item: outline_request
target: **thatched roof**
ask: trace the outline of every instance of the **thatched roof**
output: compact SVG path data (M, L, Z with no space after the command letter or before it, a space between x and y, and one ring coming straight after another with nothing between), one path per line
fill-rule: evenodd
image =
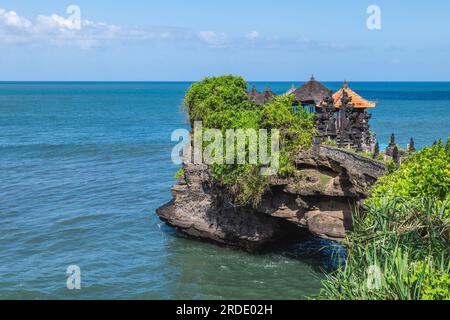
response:
M356 93L351 89L348 86L347 81L344 81L344 83L341 89L336 92L333 96L334 103L336 108L340 108L342 105L341 99L342 99L344 91L345 91L351 100L352 101L348 104L350 105L354 108L362 108L360 109L368 108L372 108L376 106L376 102L372 102L365 99Z
M259 96L259 91L258 93L257 89L255 85L253 85L251 91L247 92L247 95L251 98L255 98L258 94Z
M276 95L270 88L269 86L266 86L264 91L260 93L257 91L255 86L254 85L252 89L248 94L249 98L256 104L259 105L263 105L263 104L271 102Z
M326 96L331 97L332 91L319 82L315 80L313 76L312 76L310 81L309 81L297 89L293 92L296 96L296 100L302 104L312 104L319 105L323 101Z

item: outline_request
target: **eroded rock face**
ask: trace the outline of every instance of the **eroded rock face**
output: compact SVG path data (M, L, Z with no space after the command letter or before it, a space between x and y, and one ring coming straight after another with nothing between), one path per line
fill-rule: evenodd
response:
M287 221L258 212L251 208L237 207L233 205L226 191L215 185L210 177L208 168L203 165L188 165L184 167L185 175L172 189L174 199L157 210L157 213L163 221L185 233L194 237L212 240L223 244L240 247L251 250L256 250L265 245L278 240L295 231L292 225Z
M345 237L345 233L351 226L352 213L360 207L361 201L368 197L368 191L378 178L386 174L386 168L384 164L344 150L327 146L318 146L310 150L299 152L296 156L294 161L298 170L297 176L286 180L278 179L273 184L272 192L265 196L260 206L257 210L276 217L281 217L300 226L307 228L313 233L319 236L339 241Z
M211 177L207 165L185 165L185 176L172 189L174 200L157 210L157 214L170 225L194 237L209 239L220 243L253 249L275 241L293 233L307 229L316 235L338 241L344 238L346 230L350 229L352 213L368 195L368 191L378 178L387 173L384 164L341 149L327 146L317 146L311 150L299 152L294 161L297 168L297 176L288 179L272 178L270 182L271 190L264 197L259 207L255 208L234 206L226 190L216 185Z

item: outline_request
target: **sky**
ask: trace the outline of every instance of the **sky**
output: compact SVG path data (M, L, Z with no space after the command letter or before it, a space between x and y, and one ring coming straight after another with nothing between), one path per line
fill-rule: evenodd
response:
M226 74L240 75L249 81L304 81L314 74L317 79L327 81L450 81L450 1L442 0L425 1L387 0L348 0L344 1L326 0L305 1L301 0L246 0L209 1L199 0L130 0L124 1L88 0L0 0L0 81L195 81L207 76Z

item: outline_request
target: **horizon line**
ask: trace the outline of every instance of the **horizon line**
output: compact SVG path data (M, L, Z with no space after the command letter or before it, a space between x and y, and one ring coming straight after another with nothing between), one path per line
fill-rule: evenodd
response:
M193 83L201 81L202 79L198 80L0 80L0 83ZM316 80L322 82L342 82L346 81L352 83L372 82L373 83L385 83L387 82L396 83L446 83L450 82L450 80L354 80L356 81L348 80ZM308 82L309 78L305 80L244 80L248 83L261 83L265 82L276 83L301 82Z

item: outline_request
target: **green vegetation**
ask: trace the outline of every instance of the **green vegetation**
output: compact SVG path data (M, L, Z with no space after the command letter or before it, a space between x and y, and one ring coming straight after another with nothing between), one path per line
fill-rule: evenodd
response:
M348 234L345 244L348 250L347 260L336 271L329 274L323 283L324 288L318 297L328 299L450 299L450 221L449 217L450 203L449 193L450 179L450 138L445 147L441 142L420 151L406 159L400 167L392 173L380 179L373 188L371 198L365 202L363 213L354 217L353 231Z
M378 154L376 158L374 159L382 162L384 162L384 155L382 154Z
M218 129L224 132L228 129L278 129L280 133L280 166L278 172L278 176L288 176L293 174L295 170L292 160L292 154L299 149L310 147L315 132L313 116L304 110L294 111L292 107L293 96L279 96L271 103L260 106L255 105L248 97L245 91L248 85L242 78L228 75L227 76L206 78L199 82L192 85L185 97L185 104L192 124L196 121L202 121L204 130L209 129ZM212 171L214 178L231 192L237 204L246 205L257 205L268 188L268 178L260 174L261 165L258 159L258 164L216 164L212 165ZM246 153L251 147L247 141L246 148Z
M404 158L400 167L391 161L388 165L390 174L380 179L371 191L371 196L364 204L362 212L354 217L353 226L344 243L348 250L347 260L341 263L337 270L326 275L319 298L328 299L450 299L450 155L450 140L445 145L441 142ZM296 170L292 160L293 154L300 149L310 147L315 133L313 116L302 109L296 112L292 108L292 96L281 96L262 106L255 105L246 95L247 83L240 77L225 76L208 78L191 86L185 98L185 102L191 122L202 121L204 130L211 128L218 129L224 133L227 129L278 129L280 133L280 165L278 176L283 177L302 174ZM268 178L260 174L261 164L258 159L258 164L215 164L211 166L213 177L231 192L237 204L257 206L269 186ZM248 140L245 148L248 155L251 146ZM320 183L325 185L327 178L321 176ZM337 145L332 141L325 141L329 145ZM371 153L361 154L371 159ZM185 173L181 170L176 177L180 177Z
M371 201L375 201L386 196L391 198L395 196L406 199L422 197L435 197L443 200L445 199L450 200L449 188L450 184L450 142L444 147L442 141L438 141L435 145L426 148L416 153L408 158L402 159L402 164L400 169L387 176L380 178L373 190Z
M249 100L245 91L248 85L241 77L236 77L229 75L227 76L206 78L199 82L192 85L188 91L185 97L184 103L187 108L191 124L195 121L203 121L203 128L223 129L254 128L256 124L256 116L258 112L258 108Z
M322 144L325 145L331 146L338 147L338 145L337 141L332 139L328 137L328 138L323 141Z
M331 176L320 173L319 176L320 181L320 185L325 189L330 183L333 178Z
M384 155L382 154L378 154L378 155L375 159L373 156L373 152L367 150L363 151L358 151L348 146L347 145L344 149L349 152L354 153L358 155L362 156L366 158L379 161L384 163L388 163L384 160ZM330 144L326 143L322 143L328 145L333 146L332 141ZM397 165L392 161L393 164L395 164L395 168L397 168ZM330 140L335 142L337 147L337 142L333 141L335 140Z
M182 168L175 174L174 178L175 176L175 180L176 178L177 180L183 177L185 173L184 170L184 168Z

